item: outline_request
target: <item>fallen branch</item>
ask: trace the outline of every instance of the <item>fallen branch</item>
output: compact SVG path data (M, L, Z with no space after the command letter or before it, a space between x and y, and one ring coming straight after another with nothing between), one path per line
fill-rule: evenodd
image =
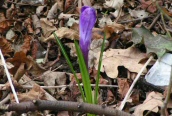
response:
M21 113L24 113L30 111L35 111L40 110L38 111L47 110L64 111L81 112L94 114L99 115L103 115L103 114L107 116L134 116L134 115L118 110L113 108L104 106L91 104L85 103L74 102L68 101L55 101L37 100L33 100L35 101L31 101L19 103L13 103L6 106L0 106L0 108L1 110L14 111Z

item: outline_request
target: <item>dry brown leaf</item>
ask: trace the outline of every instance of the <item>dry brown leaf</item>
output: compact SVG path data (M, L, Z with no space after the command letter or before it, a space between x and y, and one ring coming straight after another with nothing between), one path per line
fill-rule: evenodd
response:
M92 33L92 38L95 39L103 39L104 35L104 29L98 28L93 28ZM109 38L109 36L105 37L108 38Z
M105 52L104 51L102 63L101 72L106 72L107 75L111 78L116 78L118 75L118 66L123 66L129 70L131 72L136 72L138 73L141 69L143 66L143 64L139 64L139 61L144 58L146 57L146 55L145 53L141 53L138 49L134 47L131 47L127 49L110 49ZM97 69L98 69L99 53L100 55L99 51L96 56L95 67ZM145 73L147 72L146 69L142 72Z
M32 23L32 22L31 18L27 18L24 22L24 26L26 27L29 34L33 34L34 30L33 32Z
M79 22L80 21L75 19L75 18L69 18L69 19L66 25L69 27L70 27L74 26L72 25L76 23L78 24Z
M55 30L55 33L59 39L64 38L71 39L72 40L76 39L74 40L79 40L79 33L77 31L64 27L59 28L56 32ZM54 35L52 33L52 35L47 38L46 37L43 41L42 39L43 42L47 42L52 40L55 41Z
M148 11L148 12L153 13L157 11L157 8L155 2L151 0L145 0L147 1L144 0L139 1L141 2L141 8ZM162 5L163 2L162 1L158 1L159 5Z
M83 0L82 3L83 1L84 6L91 6L91 0Z
M124 78L117 78L118 82L118 86L119 88L118 89L121 99L123 99L128 91L130 86L130 82L129 84L128 79Z
M5 20L1 22L0 23L0 33L2 34L6 32L10 29L14 22L14 20Z
M68 8L70 8L75 1L76 0L65 0L64 9L66 12Z
M0 49L1 49L4 56L10 56L10 53L14 52L13 51L11 43L7 41L8 40L4 38L0 38Z
M47 6L45 5L43 6L38 6L36 10L36 14L39 16L43 14L43 13L47 11Z
M74 75L69 73L70 79L71 80L69 90L70 88L70 96L72 100L72 101L76 101L80 94L80 91L77 85L76 86L77 83L75 79ZM79 73L77 73L77 76L80 82L82 82L81 74Z
M20 102L28 101L35 100L47 100L47 98L45 96L45 92L43 91L42 90L40 86L36 85L34 85L32 89L28 92L24 93L21 93L17 95L19 99ZM11 97L11 98L13 102L15 101L14 98L13 94Z
M118 24L114 22L110 25L105 26L105 29L111 33L112 33L115 32L113 33L118 33L122 32L125 28L125 26L121 24Z
M30 61L30 64L32 65L28 66L27 64L27 72L31 74L32 76L37 77L41 75L45 72L45 68L44 70L42 67L41 68L37 62L36 64L36 60L35 62L31 56L27 56L27 57Z
M43 75L42 77L44 81L44 85L47 86L55 86L62 85L66 85L66 76L65 72L58 72L46 71ZM57 88L59 89L54 90L56 89L50 89L48 90L52 93L50 94L54 94L55 91L57 91L59 95L60 90L64 89L62 88Z
M22 51L26 54L28 54L26 53L30 51L32 37L28 35L27 35L25 36L24 37L24 42L21 48Z
M27 67L31 67L32 63L31 63L30 59L27 58L25 53L21 51L22 52L16 52L13 58L8 58L7 61L8 62L12 63L14 66L13 68L9 69L10 73L14 75L15 75L18 69L22 63L28 64L27 65Z
M53 19L57 17L57 15L61 12L59 11L63 11L63 0L58 0L51 8L48 13L47 16L48 19Z
M149 14L147 14L149 13L144 11L146 10L133 10L129 9L129 12L132 17L136 18L140 18L141 19L147 17L148 17Z
M14 4L12 4L10 8L6 10L6 15L7 19L13 19L15 12L16 9Z
M96 58L97 53L101 50L102 42L103 44L103 39L97 39L99 40L95 39L91 42L89 53L89 59L88 63L89 67L93 67L94 65L94 61ZM109 45L109 41L105 40L105 50Z
M33 27L34 25L35 33L36 35L41 33L41 24L39 19L37 15L32 15Z
M18 82L25 73L26 72L25 67L25 63L21 63L21 64L17 70L17 71L14 76L14 79Z
M68 20L68 19L76 16L77 17L79 16L76 14L67 14L61 13L58 17L58 19L63 19ZM77 22L78 22L78 21L77 20Z
M103 28L105 25L112 25L113 22L112 21L108 15L103 16L100 20L99 18L99 25L98 23L99 27Z
M162 8L163 12L167 15L171 17L172 17L172 12L171 12L166 8Z
M160 93L156 92L153 92L149 93L149 94L146 99L141 105L137 106L134 112L134 115L137 116L143 116L143 112L146 110L151 111L156 113L160 110L159 109L158 107L162 107L163 103L163 95Z
M50 36L56 29L57 31L57 28L53 25L54 24L45 18L41 18L40 21L41 23L41 27L43 32L43 36L46 38Z
M75 44L73 43L66 43L65 45L69 47L70 49L70 56L74 57L78 56L77 55L75 47Z
M33 74L31 75L36 77L39 76L44 72L46 71L40 67L32 58L33 57L27 56L26 55L24 52L20 51L21 52L16 52L13 58L9 58L8 57L7 62L13 63L12 64L15 66L10 69L9 70L11 74L15 75L18 69L21 65L23 63L27 64L25 66L27 70L28 73Z
M104 6L105 6L109 8L115 8L116 10L120 9L123 5L124 4L124 0L114 0L116 1L112 0L105 0Z
M132 103L136 105L140 104L140 98L139 100L140 94L138 89L134 89L134 91L133 91L131 96L132 102Z
M4 12L0 12L0 22L4 21L6 19L5 16Z

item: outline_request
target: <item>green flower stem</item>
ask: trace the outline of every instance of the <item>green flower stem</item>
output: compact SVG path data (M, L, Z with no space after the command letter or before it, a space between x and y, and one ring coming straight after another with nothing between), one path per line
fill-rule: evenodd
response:
M82 80L84 88L86 98L86 102L89 103L93 103L92 94L91 84L89 75L87 66L86 66L84 58L80 48L77 42L75 41L74 41L76 49L77 54L79 61L79 65L82 77Z
M85 99L84 92L80 84L80 82L76 74L76 72L75 72L71 62L70 61L68 56L61 42L55 33L53 33L54 36L59 46L60 47L63 54L72 72L73 73L77 83L82 96L83 101L85 102Z
M94 103L97 104L98 104L98 94L99 88L98 84L99 86L100 76L100 71L102 62L103 52L105 47L105 43L106 35L104 32L104 37L103 42L101 48L101 50L99 60L98 69L96 81L96 84L94 98Z

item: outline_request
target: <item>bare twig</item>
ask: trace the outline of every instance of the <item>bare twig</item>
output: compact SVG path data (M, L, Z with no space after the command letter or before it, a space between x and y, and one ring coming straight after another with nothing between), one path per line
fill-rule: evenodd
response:
M148 28L149 29L151 29L157 21L159 19L160 15L159 13L155 18L151 24Z
M66 87L70 87L72 85L61 85L57 86L40 86L41 88L46 89L53 89ZM118 88L118 86L116 85L109 85L99 84L99 87L111 87ZM27 89L31 89L34 87L30 85L21 85L22 88ZM0 89L0 90L4 90L7 89L3 87L5 87L5 84L0 84L0 88L4 88L2 89ZM92 88L93 87L97 86L95 84L91 84ZM83 86L83 84L79 84L82 86ZM78 84L75 85L78 86Z
M137 21L143 20L149 18L153 17L152 16L148 16L148 17L141 18L130 20L123 21L117 22L122 24L124 23L127 23Z
M153 58L153 56L150 56L146 63L145 64L139 72L134 80L127 93L125 97L121 103L120 108L119 106L119 110L122 110L128 98L130 97L131 93L132 90L136 83L140 77L140 76L145 69L146 67L150 62Z
M89 113L94 114L100 115L113 116L132 116L134 115L115 109L110 107L98 105L91 104L85 103L76 102L64 101L54 101L38 100L34 101L24 102L17 104L15 103L7 105L9 106L5 106L4 105L3 110L14 111L16 111L21 113L31 111L38 111L47 110L64 111L81 112Z

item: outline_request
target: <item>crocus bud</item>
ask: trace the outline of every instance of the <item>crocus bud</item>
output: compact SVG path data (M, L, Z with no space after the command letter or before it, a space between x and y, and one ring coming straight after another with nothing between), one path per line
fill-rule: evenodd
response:
M83 53L85 62L87 67L88 67L88 54L91 42L92 34L92 30L96 21L96 13L95 9L92 9L94 8L88 6L84 6L83 8L82 6L81 12L79 24L80 36L80 46L82 53Z

